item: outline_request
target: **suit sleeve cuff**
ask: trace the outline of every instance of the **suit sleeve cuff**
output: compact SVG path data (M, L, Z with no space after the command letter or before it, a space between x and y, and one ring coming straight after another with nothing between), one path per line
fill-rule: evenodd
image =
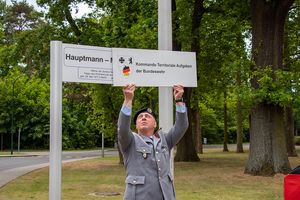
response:
M127 106L123 105L121 109L121 112L127 116L131 116L132 110L132 108Z
M177 105L176 103L176 112L183 113L185 113L187 109L186 108L185 104L183 104Z

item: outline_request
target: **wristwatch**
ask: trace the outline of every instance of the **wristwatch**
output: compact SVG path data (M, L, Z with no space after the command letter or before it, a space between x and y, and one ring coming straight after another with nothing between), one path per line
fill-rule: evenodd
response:
M178 99L175 99L175 101L176 103L180 102L184 102L184 99L182 98Z

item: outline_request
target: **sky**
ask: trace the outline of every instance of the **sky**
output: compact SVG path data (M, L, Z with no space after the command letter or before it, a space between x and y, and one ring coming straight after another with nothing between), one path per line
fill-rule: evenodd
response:
M38 7L35 0L27 0L27 1L29 4L34 6L37 10L41 10L43 8ZM11 0L6 0L7 5L8 4L11 4ZM17 2L21 1L22 0L17 0Z
M78 13L75 13L75 10L72 10L72 13L73 17L79 18L81 17L85 14L91 12L91 10L88 6L87 4L81 3L80 5L79 3L79 8ZM44 9L40 7L39 7L36 2L36 0L26 0L29 4L34 6L36 10L41 11ZM11 0L6 0L7 5L8 4L11 4ZM19 1L23 1L21 0L16 0Z

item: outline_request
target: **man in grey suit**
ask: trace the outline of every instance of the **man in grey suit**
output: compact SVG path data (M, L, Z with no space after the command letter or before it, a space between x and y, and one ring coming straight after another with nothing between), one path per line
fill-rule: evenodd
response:
M183 86L177 85L173 86L173 92L176 105L176 120L174 125L167 133L163 133L161 130L155 131L157 125L154 112L149 108L145 108L138 111L133 118L134 124L136 125L137 133L132 132L130 128L132 107L132 103L136 86L133 84L129 84L123 87L124 100L123 105L119 114L118 125L118 140L124 159L124 163L126 171L126 187L124 196L124 200L176 200L172 174L170 171L170 157L171 149L177 144L184 134L188 126L187 110L182 98L184 91Z

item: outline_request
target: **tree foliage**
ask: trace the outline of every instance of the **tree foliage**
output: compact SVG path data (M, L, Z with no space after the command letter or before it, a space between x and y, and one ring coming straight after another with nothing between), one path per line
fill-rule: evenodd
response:
M15 101L15 128L22 128L22 139L28 148L46 148L49 142L49 80L50 40L58 40L68 43L108 47L140 48L145 49L157 49L157 1L147 0L142 1L128 0L113 1L109 0L65 0L61 1L47 0L38 0L37 3L44 8L45 12L39 12L25 2L13 1L11 5L7 5L4 1L0 1L0 96L0 132L7 135L11 130L12 82L15 78L24 73L15 83L16 96ZM201 116L201 129L203 137L207 138L209 143L223 143L224 122L223 113L224 91L227 95L226 99L228 111L227 123L230 143L236 142L235 132L237 125L235 117L236 109L236 103L239 99L242 103L244 141L249 141L249 125L248 116L252 105L264 101L284 106L291 105L295 110L296 124L300 125L299 118L299 36L299 2L296 2L289 12L285 34L284 69L276 72L276 82L272 81L274 76L270 68L258 69L251 72L250 67L252 66L250 48L247 44L251 41L250 6L249 1L203 1L202 19L200 24L193 24L194 1L176 0L176 9L173 13L173 35L182 51L190 51L194 41L199 47L197 54L197 65L198 87L194 89L190 103L191 108L197 108ZM79 83L63 83L63 148L90 148L100 146L100 137L104 132L106 145L113 146L115 142L116 122L123 100L121 88L116 88L109 85L84 84ZM142 107L150 106L158 113L158 93L157 88L138 88L136 92L133 112ZM87 4L92 11L80 17L73 16L80 8L80 4ZM249 79L255 77L260 85L260 88L251 88ZM237 84L236 75L241 74L241 83ZM7 136L5 141L7 149L9 140Z

